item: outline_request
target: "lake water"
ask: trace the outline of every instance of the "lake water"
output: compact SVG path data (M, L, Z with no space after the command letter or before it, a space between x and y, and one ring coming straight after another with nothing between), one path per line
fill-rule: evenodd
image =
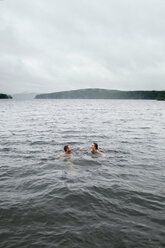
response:
M0 100L0 247L9 248L13 247L30 248L54 247L65 248L144 248L165 248L165 102L136 100L38 100L26 101ZM101 151L105 153L106 157L98 156L92 156L90 151L92 142L97 142ZM72 156L59 157L65 144L69 144L72 149Z

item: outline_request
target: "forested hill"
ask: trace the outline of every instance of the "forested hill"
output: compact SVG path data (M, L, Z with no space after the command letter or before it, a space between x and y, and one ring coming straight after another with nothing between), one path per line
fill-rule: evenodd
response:
M0 94L0 99L12 99L12 97L8 95L1 93Z
M40 94L35 97L37 99L165 99L165 91L125 91L113 90L99 89L95 88L97 89L84 89L67 91L57 92L45 94Z

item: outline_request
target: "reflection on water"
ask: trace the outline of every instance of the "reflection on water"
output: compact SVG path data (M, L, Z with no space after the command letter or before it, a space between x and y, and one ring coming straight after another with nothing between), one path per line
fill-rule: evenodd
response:
M165 169L164 165L165 129L164 125L165 115L164 102L151 101L103 100L49 100L15 101L1 100L0 105L0 207L0 235L1 247L98 247L154 247L165 247L164 214L165 204ZM91 154L91 146L92 142L98 142L100 150L104 152L106 157ZM62 157L64 144L69 144L72 149L72 155Z

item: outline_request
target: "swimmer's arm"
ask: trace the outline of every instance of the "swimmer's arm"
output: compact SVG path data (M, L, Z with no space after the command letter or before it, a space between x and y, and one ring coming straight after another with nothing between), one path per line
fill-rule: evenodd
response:
M101 152L98 150L97 149L97 153L98 153L104 157L105 157L105 154Z
M80 148L80 150L84 150L85 151L89 149L86 147L82 148Z
M59 158L64 157L64 154L59 154L58 156Z

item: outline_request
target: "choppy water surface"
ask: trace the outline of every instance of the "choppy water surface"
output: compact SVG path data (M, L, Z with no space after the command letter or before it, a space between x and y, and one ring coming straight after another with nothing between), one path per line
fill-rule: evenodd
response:
M57 247L68 248L73 247L114 248L137 247L156 248L165 247L165 106L165 102L152 101L92 100L38 100L28 101L0 100L0 247ZM92 157L90 152L91 142L98 142L101 150L105 153L107 157ZM57 157L63 150L64 144L70 144L73 151L71 157Z

